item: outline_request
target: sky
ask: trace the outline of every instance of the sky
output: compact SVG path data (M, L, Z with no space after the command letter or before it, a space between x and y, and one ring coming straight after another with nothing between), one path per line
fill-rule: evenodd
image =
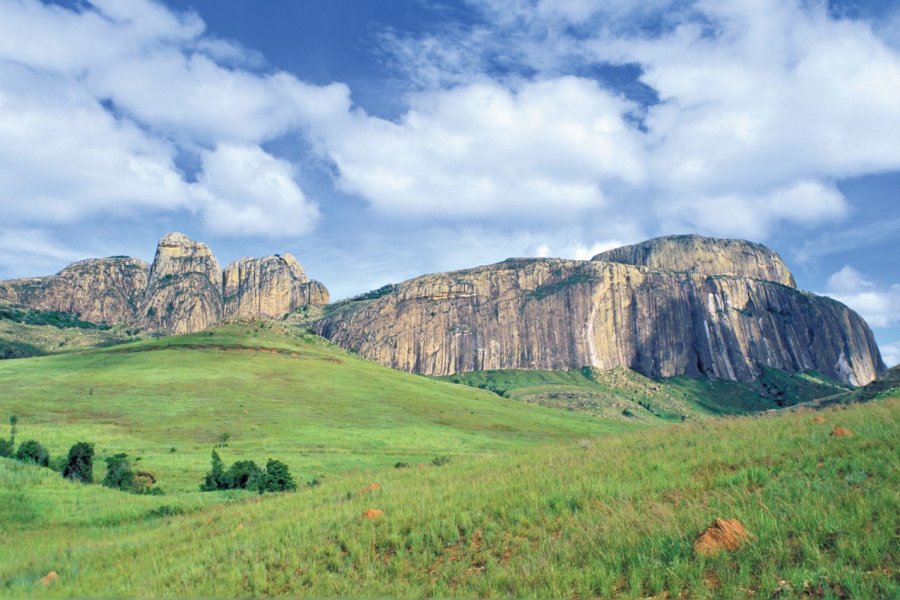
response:
M890 0L272 0L0 0L0 278L45 275L86 256L129 255L151 260L159 236L174 230L209 243L223 265L240 257L291 252L337 299L426 273L478 266L514 256L548 256L585 259L602 250L660 235L691 233L760 241L782 254L803 289L834 297L860 312L872 326L888 365L900 362L900 5Z

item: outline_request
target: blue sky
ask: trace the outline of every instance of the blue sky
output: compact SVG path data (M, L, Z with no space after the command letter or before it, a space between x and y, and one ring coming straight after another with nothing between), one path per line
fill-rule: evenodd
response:
M0 278L47 274L78 258L124 253L149 259L161 234L176 229L210 244L223 263L247 255L291 252L338 298L431 271L469 267L519 255L585 258L605 248L663 234L694 232L762 241L784 255L804 289L837 297L862 313L873 327L888 362L900 362L900 13L893 1L689 0L484 0L480 2L432 0L114 0L76 1L0 0Z

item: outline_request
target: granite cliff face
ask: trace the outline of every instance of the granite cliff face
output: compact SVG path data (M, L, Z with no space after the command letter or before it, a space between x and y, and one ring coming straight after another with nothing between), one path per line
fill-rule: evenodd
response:
M145 261L124 257L83 260L72 264L53 276L0 282L0 301L41 310L58 311L79 315L84 320L99 323L118 323L131 322L142 299L144 289L147 285L150 267Z
M553 259L516 259L470 270L424 276L405 282L378 299L352 303L313 325L313 330L341 345L388 366L433 376L482 369L569 369L592 366L602 369L627 367L652 377L687 375L749 381L758 377L762 365L790 371L817 370L850 385L862 385L874 379L884 368L870 329L857 314L836 301L799 291L778 256L759 245L722 241L722 258L714 255L719 241L693 237L653 240L649 251L626 249L612 255L619 260L609 263L605 253L590 262ZM691 249L700 247L704 253L694 257Z
M618 248L593 256L593 261L613 262L648 267L655 270L688 271L711 275L728 275L774 282L797 288L793 276L779 255L763 245L741 240L731 240L708 238L696 235L684 235L655 238L638 244Z
M44 310L55 310L75 314L88 321L109 324L125 324L153 331L172 333L187 333L199 331L228 317L279 317L305 304L323 305L328 303L328 292L323 285L308 278L299 263L290 255L241 260L231 264L223 272L210 247L178 233L171 233L160 239L152 266L141 260L122 257L86 260L75 263L53 276L0 282L0 302Z
M225 315L243 317L252 316L277 317L285 314L302 305L324 305L328 303L328 292L321 283L310 280L297 260L290 254L264 257L260 259L246 258L231 263L226 269L224 275L224 289Z

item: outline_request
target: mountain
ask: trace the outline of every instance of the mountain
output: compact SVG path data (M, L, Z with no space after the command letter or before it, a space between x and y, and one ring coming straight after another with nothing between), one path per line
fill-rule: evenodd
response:
M228 265L224 273L209 246L179 233L169 233L159 241L152 266L139 259L120 257L86 260L72 264L53 276L0 282L0 302L30 309L68 313L92 323L133 326L150 331L169 333L188 333L202 330L229 317L279 317L303 305L321 306L329 302L328 290L320 283L310 279L292 255L276 255L257 259L245 258Z
M589 366L604 370L625 366L649 377L702 376L748 382L760 377L764 366L791 372L815 371L854 387L872 381L885 369L872 333L861 317L839 302L799 290L780 256L763 246L738 240L721 240L691 235L661 238L600 254L589 261L553 259L511 259L497 264L449 273L426 275L332 307L330 314L312 325L313 331L363 356L398 369L430 375L449 375L468 371L511 369L566 370Z

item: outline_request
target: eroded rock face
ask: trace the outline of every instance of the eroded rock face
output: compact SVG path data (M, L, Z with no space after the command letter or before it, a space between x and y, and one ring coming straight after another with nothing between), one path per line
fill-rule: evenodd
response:
M85 321L108 324L131 322L140 303L149 278L149 266L145 261L124 257L83 260L72 264L53 276L0 282L0 301L41 310L59 311L77 315Z
M318 282L310 281L302 267L291 254L264 257L259 259L245 258L228 265L224 274L224 304L225 316L252 317L258 316L269 317L278 317L290 312L303 305L326 305L329 298L327 290Z
M178 334L199 331L222 320L224 313L222 292L223 276L217 260L207 245L193 240L180 233L170 233L159 240L150 276L138 317L139 324L148 330L170 332Z
M817 370L847 384L858 385L872 381L884 367L870 329L858 315L837 301L805 293L779 282L729 275L711 275L689 270L659 270L613 262L542 259L515 259L486 267L421 277L400 284L395 291L377 299L359 303L312 325L315 331L342 346L391 367L432 376L484 369L569 369L592 366L602 369L627 367L652 377L687 375L749 381L759 376L763 365L790 371Z
M593 261L614 262L648 267L655 270L690 271L710 275L729 275L770 281L796 288L795 280L786 265L778 254L762 245L742 240L731 240L710 238L694 235L684 235L655 238L635 245L621 247L596 255Z
M232 264L224 275L216 258L208 246L179 233L171 233L160 239L152 266L141 260L124 257L85 260L73 264L54 276L0 282L0 301L41 310L56 310L79 315L84 320L99 323L132 325L150 330L171 333L188 333L202 330L230 316L251 318L266 317L277 318L305 304L323 305L328 303L328 290L320 283L309 279L296 259L289 255L242 260Z

